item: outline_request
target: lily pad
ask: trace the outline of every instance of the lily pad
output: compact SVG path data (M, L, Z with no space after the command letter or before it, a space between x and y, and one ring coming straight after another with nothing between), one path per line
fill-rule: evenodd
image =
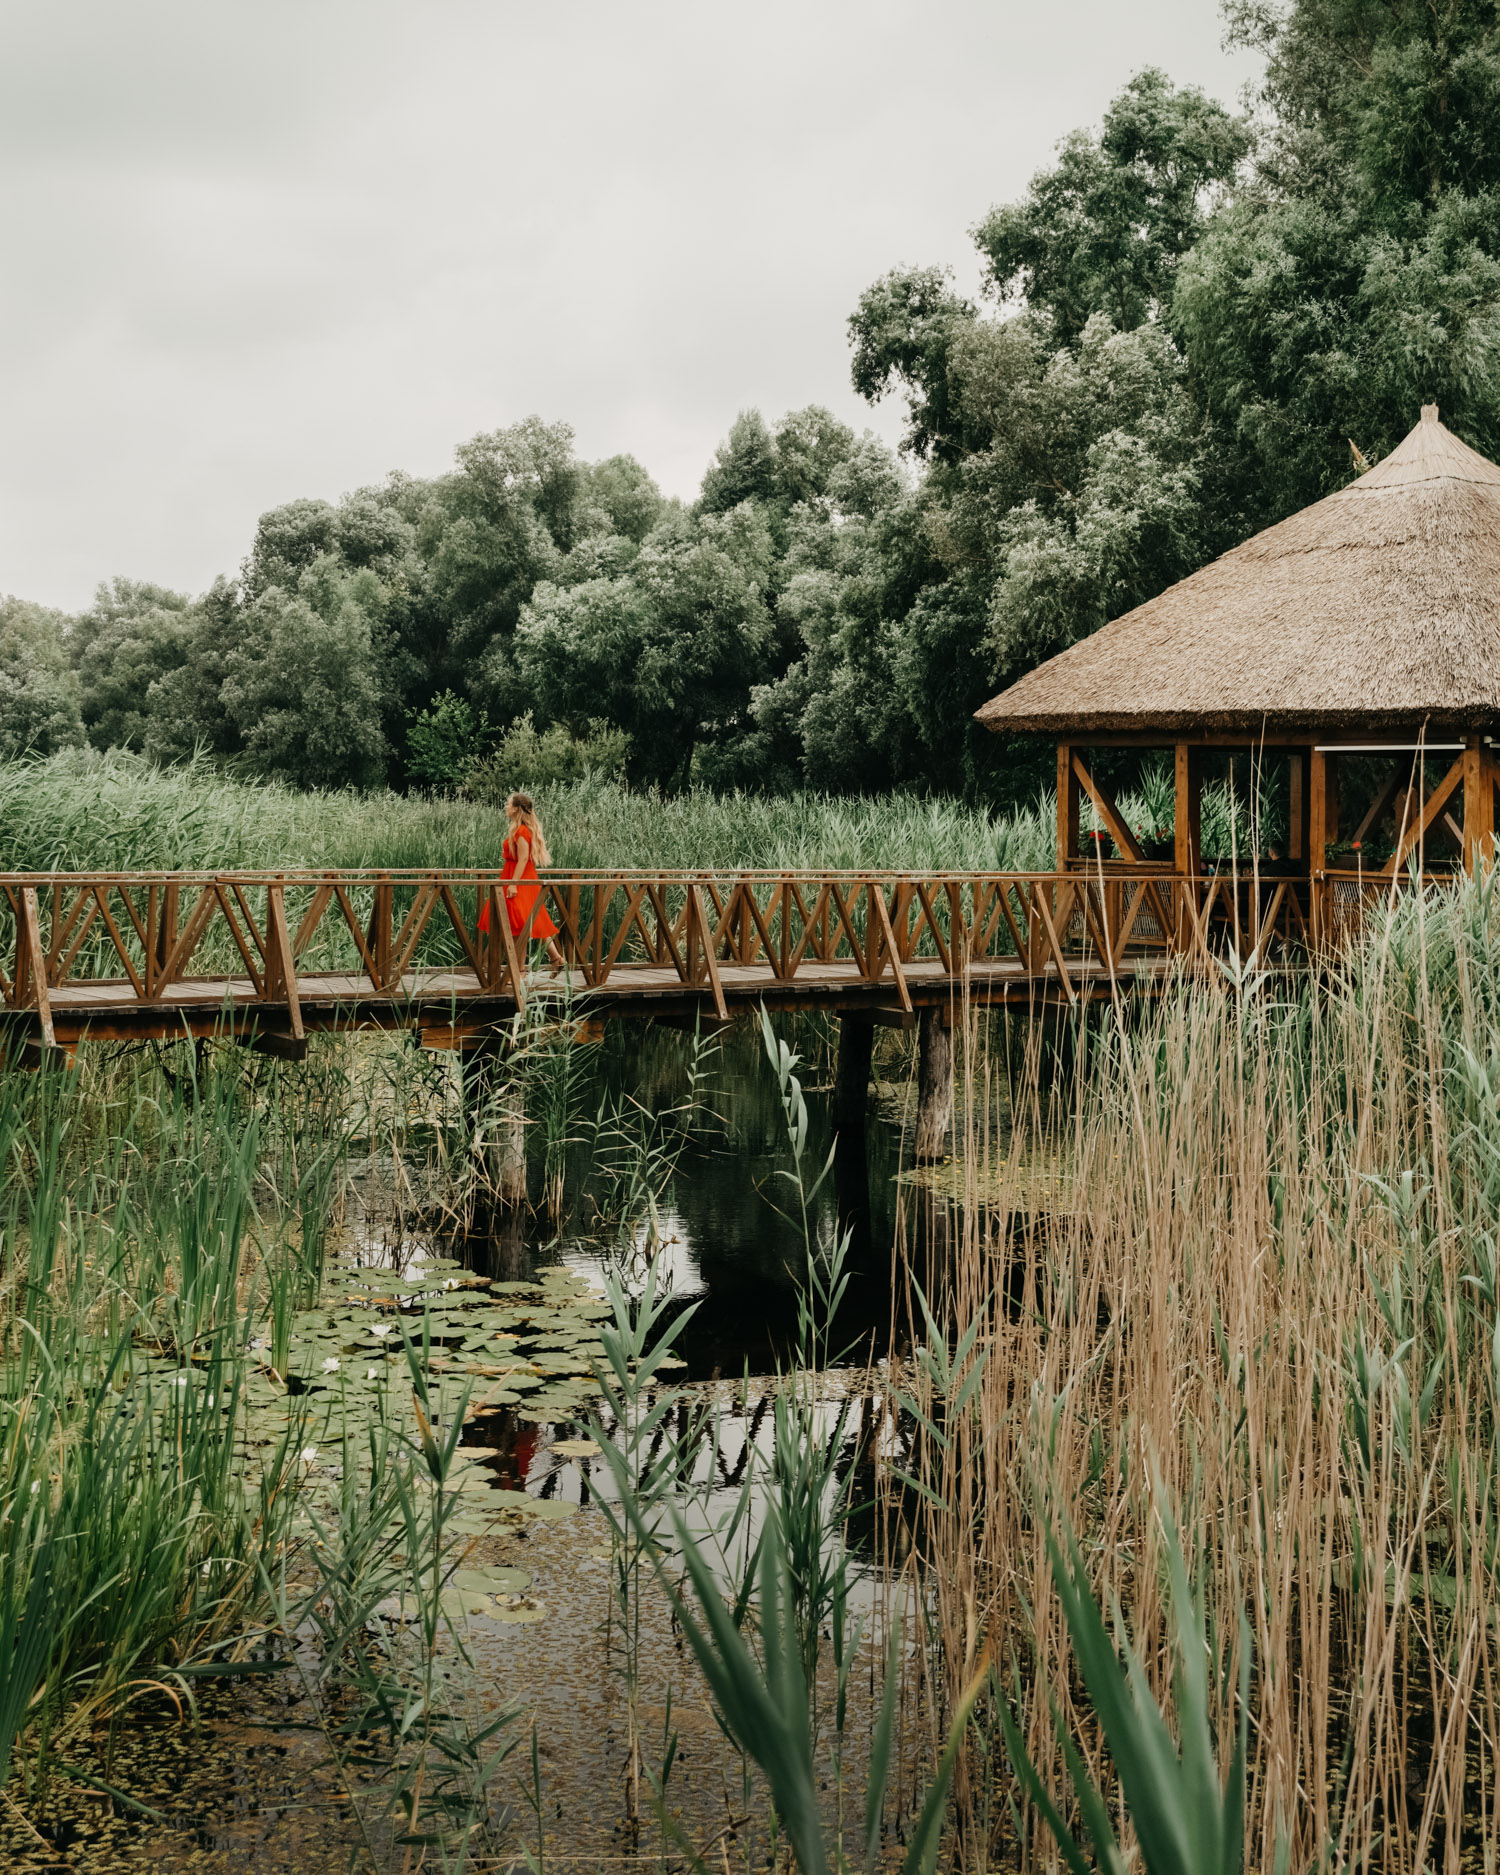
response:
M490 1595L518 1595L530 1586L531 1576L527 1570L508 1565L496 1565L488 1568L462 1568L454 1572L448 1586L465 1591Z

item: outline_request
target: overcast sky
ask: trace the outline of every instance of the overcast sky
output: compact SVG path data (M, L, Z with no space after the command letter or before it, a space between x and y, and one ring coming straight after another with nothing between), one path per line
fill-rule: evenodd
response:
M441 472L458 441L533 413L572 424L585 457L634 452L668 492L689 496L738 409L758 405L769 417L815 400L894 439L900 410L866 407L849 389L845 321L863 287L894 265L948 263L968 289L979 281L968 230L994 201L1015 197L1069 128L1094 121L1131 72L1154 63L1232 103L1252 67L1224 50L1213 0L560 0L0 0L0 591L77 609L101 578L122 574L196 591L240 563L261 510L302 494L330 498L392 471Z

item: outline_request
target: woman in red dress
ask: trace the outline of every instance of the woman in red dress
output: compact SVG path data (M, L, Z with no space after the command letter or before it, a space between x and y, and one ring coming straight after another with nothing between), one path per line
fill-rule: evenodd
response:
M502 849L504 864L501 876L507 914L512 933L519 938L540 894L537 865L548 866L551 859L531 796L517 791L508 798L505 810L511 827ZM555 972L565 969L565 958L557 943L557 927L543 906L537 906L530 928L530 938L544 941ZM491 925L488 900L482 908L477 929L486 933Z

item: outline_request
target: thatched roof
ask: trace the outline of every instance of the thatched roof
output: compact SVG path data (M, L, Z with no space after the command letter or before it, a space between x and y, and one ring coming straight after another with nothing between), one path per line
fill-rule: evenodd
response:
M1064 735L1067 731L1250 730L1298 725L1378 728L1432 721L1481 727L1500 722L1500 469L1454 436L1427 405L1417 426L1396 450L1354 483L1253 538L1034 670L976 713L991 729Z

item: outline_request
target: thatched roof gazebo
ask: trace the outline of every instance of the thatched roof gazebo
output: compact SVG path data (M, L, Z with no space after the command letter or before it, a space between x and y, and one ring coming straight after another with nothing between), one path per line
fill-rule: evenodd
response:
M1287 859L1318 880L1339 840L1339 767L1345 757L1377 758L1361 772L1390 769L1348 845L1356 854L1366 832L1392 814L1395 831L1385 873L1393 877L1417 847L1451 836L1468 866L1493 848L1497 767L1491 743L1500 726L1500 468L1452 435L1430 405L1399 448L1350 485L1251 539L1032 671L977 713L995 731L1052 735L1058 742L1058 867L1078 867L1080 790L1086 792L1125 863L1145 861L1141 845L1083 755L1087 748L1133 745L1175 750L1174 872L1198 874L1201 775L1205 751L1248 750L1289 762Z

